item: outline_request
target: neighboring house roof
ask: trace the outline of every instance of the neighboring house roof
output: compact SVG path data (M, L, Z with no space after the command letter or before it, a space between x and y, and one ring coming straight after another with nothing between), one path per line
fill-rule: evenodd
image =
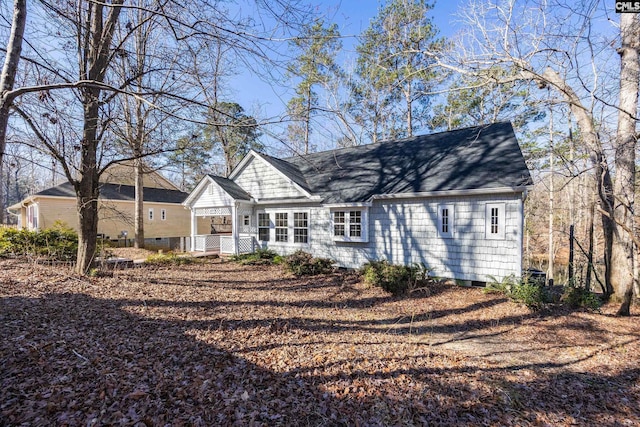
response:
M171 203L180 204L188 195L187 193L177 190L144 187L143 200L146 202ZM110 200L135 201L135 186L114 184L100 183L100 198ZM71 183L67 182L60 185L43 190L30 197L34 198L39 196L60 197L71 197L75 198L76 194Z
M327 151L283 159L264 156L272 164L298 184L304 183L311 193L321 196L324 203L341 203L364 202L377 195L391 195L460 190L484 190L503 188L522 188L533 183L510 123L505 122L403 139Z
M233 181L227 178L222 177L208 174L208 176L214 181L226 192L235 200L251 200L251 196L243 189L237 184Z
M110 166L102 173L100 181L113 184L128 185L135 185L135 170L133 161L124 161L126 162L117 163ZM172 190L179 190L179 188L165 177L158 171L151 168L146 165L142 166L144 173L144 188L156 188Z

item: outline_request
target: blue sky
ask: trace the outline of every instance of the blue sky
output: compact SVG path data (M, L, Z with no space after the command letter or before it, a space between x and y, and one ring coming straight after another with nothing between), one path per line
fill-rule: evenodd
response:
M314 2L315 6L315 11L325 16L325 23L335 22L344 38L342 56L338 61L347 62L355 57L354 48L357 36L367 28L370 22L376 15L380 6L380 2L373 0L327 0ZM230 81L231 96L244 107L246 111L262 118L275 117L281 114L292 92L293 83L282 82L281 85L274 85L263 81L257 76L245 71ZM452 36L456 29L454 14L458 6L464 0L442 0L436 3L431 15L442 36Z

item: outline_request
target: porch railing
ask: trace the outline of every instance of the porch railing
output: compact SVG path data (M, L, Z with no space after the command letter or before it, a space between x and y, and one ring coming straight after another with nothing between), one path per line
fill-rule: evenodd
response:
M212 235L195 235L195 251L200 251L204 252L216 250L220 250L221 246L221 235Z
M255 248L255 239L251 236L245 237L238 237L238 254L249 253L254 252ZM235 254L234 241L233 236L220 236L220 252L223 254Z

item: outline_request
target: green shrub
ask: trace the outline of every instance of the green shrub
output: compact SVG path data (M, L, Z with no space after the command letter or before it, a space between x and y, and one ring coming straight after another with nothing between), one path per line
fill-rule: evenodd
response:
M365 282L370 285L380 287L384 290L396 296L404 294L411 288L416 276L416 269L408 266L391 264L385 260L373 261L367 263L363 266L361 271Z
M315 258L310 254L301 250L299 250L284 258L283 264L286 270L297 276L325 274L333 272L335 261L327 258Z
M526 305L530 310L536 311L541 310L548 301L544 288L535 284L523 283L515 286L511 292L511 298Z
M196 263L197 259L191 256L185 255L181 255L179 256L174 253L160 253L151 255L146 258L145 263L153 265L184 265Z
M549 296L545 288L534 283L530 283L525 279L524 281L511 275L499 281L490 275L490 280L484 290L487 293L501 293L507 296L513 300L524 304L530 309L534 311L540 310L550 301Z
M571 286L565 286L561 301L572 308L582 308L591 311L599 311L601 304L601 300L593 293L581 287Z
M486 286L483 290L483 292L488 293L500 293L509 296L514 287L521 283L514 275L510 275L505 277L499 281L493 276L488 276L490 280L487 282Z
M77 255L78 241L77 233L72 229L57 220L51 228L40 231L35 231L21 230L6 228L0 230L0 255L35 256L57 261L74 261Z
M279 264L283 262L283 258L274 251L269 249L259 249L252 253L236 255L230 257L231 261L237 262L242 265L264 265Z

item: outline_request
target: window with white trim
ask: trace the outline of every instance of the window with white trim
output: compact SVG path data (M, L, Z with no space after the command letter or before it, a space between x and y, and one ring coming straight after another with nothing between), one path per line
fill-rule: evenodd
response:
M166 220L167 216L167 214L166 209L161 209L161 220L164 221Z
M344 211L337 211L333 213L334 229L334 237L341 237L346 235L346 215Z
M308 243L308 236L309 232L308 227L308 212L294 212L294 222L293 227L294 243Z
M38 205L36 204L31 204L27 206L27 228L30 230L37 230L38 228Z
M250 227L250 215L243 215L243 226L248 227Z
M505 239L505 203L489 203L486 205L485 220L485 233L487 239Z
M349 211L349 236L351 237L362 238L362 211Z
M449 238L453 237L454 223L454 206L449 204L439 204L438 207L438 232L441 237L445 237Z
M288 242L288 213L284 212L275 212L275 242Z
M149 208L148 211L148 217L149 221L152 221L154 218L154 210L153 208Z
M261 241L270 241L270 217L269 213L260 212L262 213L258 213L258 239Z
M336 209L331 212L332 224L334 240L341 241L368 242L367 221L368 209Z

